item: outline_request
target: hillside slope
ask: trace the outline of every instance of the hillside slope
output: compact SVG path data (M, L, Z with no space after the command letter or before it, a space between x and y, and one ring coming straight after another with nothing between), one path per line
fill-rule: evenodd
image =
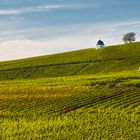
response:
M122 139L131 140L138 140L140 135L140 74L137 69L140 65L140 48L139 50L140 42L132 44L108 47L101 50L89 49L60 54L46 56L21 60L0 63L1 68L0 73L0 140L6 140L11 138L23 140L27 139L40 140L68 139L77 140L93 139L98 140L105 139L118 140ZM73 76L68 77L68 75L77 75ZM50 78L43 78L45 77L52 77ZM55 60L53 62L51 58Z
M88 49L69 52L65 53L50 55L31 58L18 60L3 62L0 63L0 79L3 80L9 79L32 78L51 77L66 76L89 74L103 73L122 71L137 70L140 65L140 42L138 42L131 44L119 45L107 47L103 49L97 50L93 48Z

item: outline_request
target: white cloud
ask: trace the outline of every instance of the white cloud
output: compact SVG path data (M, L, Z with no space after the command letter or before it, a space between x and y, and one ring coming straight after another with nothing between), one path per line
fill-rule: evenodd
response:
M0 15L5 15L14 14L18 14L20 12L16 10L0 10Z
M77 8L75 9L80 8L91 7L95 7L98 5L96 4L70 4L66 5L52 5L36 6L24 8L26 7L23 8L17 9L4 9L2 10L1 8L0 13L0 15L13 15L27 13L40 12L53 10L58 9L66 9Z

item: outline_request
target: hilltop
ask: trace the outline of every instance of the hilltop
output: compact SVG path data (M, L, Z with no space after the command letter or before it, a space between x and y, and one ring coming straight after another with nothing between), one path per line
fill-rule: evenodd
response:
M79 75L88 74L93 74L102 73L115 72L122 71L137 70L140 65L140 42L135 43L105 47L105 48L97 50L93 48L86 49L82 50L68 52L64 53L49 55L30 58L18 60L3 62L0 63L0 79L3 80L9 79L30 78L52 77L67 76Z

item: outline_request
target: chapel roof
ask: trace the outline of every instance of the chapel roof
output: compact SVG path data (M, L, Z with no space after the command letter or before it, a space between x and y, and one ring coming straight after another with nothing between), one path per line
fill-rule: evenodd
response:
M104 42L101 40L100 39L97 43L97 45L104 45Z

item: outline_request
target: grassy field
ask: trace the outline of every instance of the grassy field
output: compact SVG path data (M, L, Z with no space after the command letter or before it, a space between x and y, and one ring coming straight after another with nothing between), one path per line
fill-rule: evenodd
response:
M119 73L107 75L101 75L99 76L91 75L68 77L35 79L29 80L25 80L3 81L0 84L0 139L4 140L29 139L48 139L52 140L67 139L106 139L104 140L111 139L125 139L129 140L133 139L138 140L140 137L140 75L137 71L136 73Z
M65 53L61 54L50 55L39 57L25 59L12 61L5 62L1 62L0 65L0 80L26 79L35 78L56 77L68 76L94 74L101 74L113 72L128 71L137 71L140 65L140 43L138 42L136 43L114 46L107 47L103 49L97 50L93 48L92 49L88 49L70 52Z
M61 64L77 62L82 62L94 60L107 60L125 58L132 58L133 60L134 56L136 58L140 57L140 42L135 42L137 43L126 44L113 46L107 47L103 49L96 50L95 48L90 48L88 49L75 51L58 54L49 55L45 56L36 57L32 58L18 60L5 62L0 63L0 70L7 69L19 68L35 66L40 66L52 64Z
M0 140L86 140L140 140L140 74L137 69L140 65L139 56L140 58L140 48L139 50L140 43L135 43L133 44L113 46L100 50L90 49L60 54L46 56L35 58L5 62L0 63Z

